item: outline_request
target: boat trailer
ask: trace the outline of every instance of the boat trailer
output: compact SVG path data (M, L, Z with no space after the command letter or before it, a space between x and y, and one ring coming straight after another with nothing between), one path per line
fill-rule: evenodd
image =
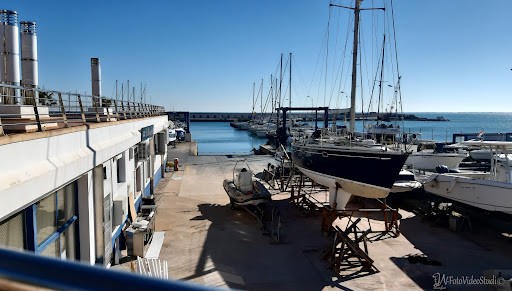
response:
M260 203L256 204L242 203L238 203L231 200L231 209L234 209L238 206L245 210L257 220L260 228L263 232L263 234L268 235L277 243L281 242L280 241L280 237L281 219L279 207L275 201L267 201Z

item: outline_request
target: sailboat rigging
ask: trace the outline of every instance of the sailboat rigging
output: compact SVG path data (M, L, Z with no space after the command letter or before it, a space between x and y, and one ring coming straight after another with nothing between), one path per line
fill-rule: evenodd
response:
M350 125L346 136L331 138L311 138L295 140L292 145L292 157L294 165L303 173L318 183L330 188L329 203L334 209L344 209L352 195L370 198L386 198L393 184L396 180L408 156L406 152L391 150L381 145L369 144L355 139L355 117L357 82L357 70L360 12L364 10L386 10L382 8L360 8L361 0L355 0L355 7L349 7L330 3L330 7L339 7L354 10L354 24L351 91L350 98L351 102L350 111Z

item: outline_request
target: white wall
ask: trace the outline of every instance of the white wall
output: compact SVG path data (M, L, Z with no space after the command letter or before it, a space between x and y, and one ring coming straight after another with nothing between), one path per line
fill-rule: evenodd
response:
M140 142L141 136L139 130L150 125L154 125L154 133L167 129L167 116L156 117L100 124L96 126L81 127L81 130L73 131L64 129L50 131L43 134L39 133L25 133L23 141L8 143L0 146L0 221L12 214L39 200L48 193L91 171L95 166L108 162L112 164L111 159L124 151L128 157L128 149ZM126 160L127 178L125 183L112 183L113 198L119 193L127 196L127 185L133 182L133 161ZM60 135L58 131L67 132ZM38 138L30 139L31 135Z

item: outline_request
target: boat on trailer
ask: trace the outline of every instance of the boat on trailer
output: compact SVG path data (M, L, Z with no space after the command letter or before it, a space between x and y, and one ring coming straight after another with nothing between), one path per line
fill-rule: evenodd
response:
M267 188L259 181L254 178L252 171L246 168L242 168L238 174L232 179L225 179L223 182L223 186L225 190L229 197L231 206L233 207L236 205L256 205L267 202L271 200L271 194Z
M236 168L241 161L237 161L234 168L232 179L224 179L223 186L229 198L231 209L235 209L237 206L241 207L257 219L262 229L278 243L280 239L280 212L277 204L272 201L272 194L259 180L255 178L246 161L244 159L242 162L247 165L240 168Z

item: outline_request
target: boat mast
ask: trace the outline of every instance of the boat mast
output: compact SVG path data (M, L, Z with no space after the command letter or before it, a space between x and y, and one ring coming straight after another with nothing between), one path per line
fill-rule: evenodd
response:
M290 68L289 75L289 106L291 109L291 101L292 83L292 54L290 51L289 56L289 70ZM291 111L289 117L290 122L289 123L289 128L291 132L292 124L292 120Z
M262 101L263 97L263 77L261 80L261 93L260 98L261 96L260 101L260 109L261 111L260 120L263 120L263 99Z
M252 108L251 121L254 120L255 110L255 97L254 99L255 93L255 82L253 82L252 103Z
M283 72L283 53L281 53L280 62L280 72L279 87L278 108L281 108L281 94L282 90ZM279 115L280 113L280 111L278 111L277 114L278 114L277 119L277 124L279 128L280 117Z
M281 94L282 90L283 72L283 55L281 52L280 65L280 74L279 91L279 102L278 106L280 109L281 105Z
M357 74L357 69L358 47L359 26L360 12L362 10L386 10L383 8L367 8L361 9L360 5L363 0L355 0L355 7L350 7L334 4L329 4L332 6L350 9L354 11L354 29L353 48L352 71L351 95L350 118L350 125L349 131L352 135L355 130L355 110L356 96Z
M356 95L357 73L357 68L358 46L359 25L360 5L362 0L356 0L354 10L354 29L353 48L352 71L351 95L350 119L350 127L349 129L351 134L353 135L355 131L355 111Z
M382 101L383 95L383 89L382 85L383 79L384 63L385 51L385 46L386 34L384 34L383 39L383 43L381 61L381 67L379 85L379 94L377 108L377 112L379 116L380 114L380 108L383 107L383 99ZM390 112L391 114L391 110L390 108ZM377 118L377 122L378 124L378 120Z

